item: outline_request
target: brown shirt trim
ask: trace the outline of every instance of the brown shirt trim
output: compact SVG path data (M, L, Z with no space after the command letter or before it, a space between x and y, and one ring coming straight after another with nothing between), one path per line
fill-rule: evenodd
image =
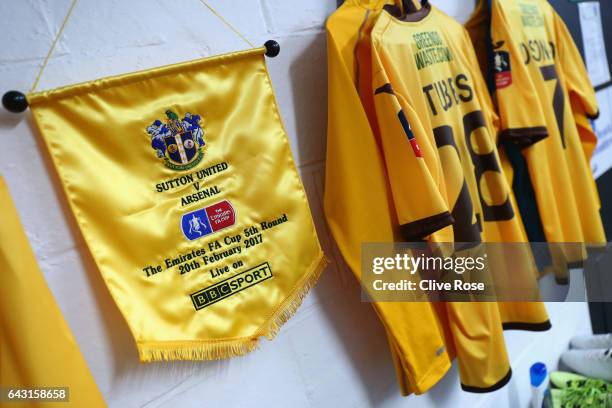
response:
M445 227L454 223L454 219L450 213L447 211L442 213L415 221L401 225L400 226L400 233L406 242L420 242L425 237Z
M502 130L499 134L499 142L509 141L517 145L521 148L528 147L548 137L548 132L546 127L541 126L537 127L514 128Z

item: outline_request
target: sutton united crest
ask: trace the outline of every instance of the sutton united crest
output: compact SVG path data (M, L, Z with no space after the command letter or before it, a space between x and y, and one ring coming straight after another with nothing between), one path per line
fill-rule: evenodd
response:
M156 120L146 129L151 138L151 146L156 151L159 158L163 158L166 166L174 170L186 170L192 168L200 162L204 155L202 149L205 144L203 137L204 133L200 124L201 116L188 113L180 120L177 114L171 110L166 110L166 119L165 123L160 120Z

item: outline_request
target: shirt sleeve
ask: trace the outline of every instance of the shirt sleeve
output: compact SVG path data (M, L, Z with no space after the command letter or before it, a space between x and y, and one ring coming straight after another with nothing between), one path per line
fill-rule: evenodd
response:
M402 236L408 241L418 241L454 222L447 205L440 190L443 185L443 175L436 151L421 125L416 114L403 96L395 92L386 73L376 46L373 43L372 52L374 102L383 154L392 191L393 199Z
M564 84L568 92L572 111L584 153L588 162L590 160L597 143L597 137L592 128L589 119L596 119L599 115L599 111L595 91L591 83L585 66L582 58L565 24L555 12L554 19L557 48L557 57L560 65L563 72Z
M510 141L522 147L526 147L547 137L548 133L546 126L546 122L536 87L530 75L528 67L524 64L519 44L514 41L506 17L500 7L493 2L491 21L491 36L492 40L489 65L490 65L490 74L494 83L495 95L500 121L499 141Z
M377 144L353 81L352 70L352 61L347 61L343 51L347 47L352 48L350 41L345 38L341 19L332 17L328 22L327 30L328 84L328 121L324 199L324 209L328 225L345 260L353 272L359 276L360 272L362 242L376 242L393 241L399 239L396 223L390 210L392 198L387 179L383 156ZM366 200L369 195L372 199Z
M589 164L597 144L597 136L592 127L589 118L582 105L576 100L572 99L571 106L574 119L579 136L582 148L586 159Z
M565 24L555 12L554 17L555 30L557 49L557 57L563 73L565 85L568 91L570 98L576 106L581 108L588 118L595 119L599 113L595 91L591 83L583 60Z

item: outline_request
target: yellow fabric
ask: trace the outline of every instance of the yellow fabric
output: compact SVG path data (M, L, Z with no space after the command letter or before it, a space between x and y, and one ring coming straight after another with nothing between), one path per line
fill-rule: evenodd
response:
M69 402L10 402L0 403L4 407L102 407L106 406L75 340L40 271L3 179L0 176L0 272L2 276L0 287L0 388L17 387L69 387Z
M404 240L400 231L382 152L371 87L372 70L370 32L383 5L393 3L388 1L347 0L327 21L328 53L328 127L325 202L326 218L342 254L354 275L360 277L360 248L362 242L387 242ZM496 373L490 377L491 369L485 359L492 350L487 348L490 330L495 333L494 348L500 346L500 323L493 309L493 322L484 310L490 311L489 306L482 308L463 304L379 303L373 305L386 329L402 394L426 392L448 370L448 362L457 353L452 332L458 335L464 366L470 366L472 358L478 362L465 381L468 385L474 376L485 380L471 382L486 386L494 384ZM543 305L538 303L517 305L513 303L498 304L503 322L520 323L545 323L548 318ZM499 223L487 223L490 240L526 241L518 218ZM442 241L453 241L453 229L449 226L432 234L431 239ZM469 311L471 307L476 309L474 319ZM491 121L495 121L495 114L490 110ZM524 273L533 273L533 269L525 268ZM470 328L476 320L482 323ZM417 199L405 201L406 206ZM489 98L483 85L484 97ZM422 342L421 338L435 340ZM431 353L439 346L437 354ZM358 96L355 87L361 92ZM420 387L413 386L420 382Z
M564 24L547 1L539 0L526 0L519 2L507 0L493 0L491 10L491 33L495 59L505 52L508 56L508 66L504 75L511 81L497 82L495 94L502 133L509 139L528 138L543 131L548 137L523 149L534 189L546 239L550 242L576 242L599 243L606 241L599 213L599 200L587 157L594 144L594 135L584 123L586 115L593 115L597 112L596 99L581 58ZM474 15L467 24L474 39L481 39L488 26L483 24L488 8L482 0ZM584 260L585 252L579 247L559 248L564 262L572 263ZM484 47L477 47L483 61ZM574 115L583 129L579 131ZM488 64L483 63L481 68L485 69Z
M360 276L361 242L391 242L401 240L393 206L384 163L364 109L356 89L359 72L369 69L368 59L358 66L355 56L357 44L361 38L367 35L383 6L393 2L381 0L348 0L327 20L328 80L328 127L326 173L324 205L327 222L345 261L356 276ZM425 303L378 302L373 305L386 330L402 395L413 393L423 393L437 383L450 367L453 351L448 346L446 316L436 310L436 305Z
M595 91L590 81L585 65L568 29L557 13L546 3L543 8L552 18L558 52L558 61L556 62L560 69L560 80L564 86L564 112L562 122L563 131L566 142L565 151L575 195L583 236L582 242L597 245L605 244L607 240L599 212L600 208L599 195L590 165L590 155L596 143L596 136L587 121L586 125L584 116L593 117L599 113ZM586 151L591 151L588 157L582 154Z
M301 181L298 175L277 107L264 60L263 47L80 84L28 95L33 114L57 170L69 202L89 248L112 295L131 329L142 361L170 359L221 359L253 351L261 335L271 338L296 309L326 263L318 241Z
M362 2L351 0L345 2L327 20L328 76L328 131L324 207L328 224L342 255L353 272L359 275L361 242L390 242L399 237L395 229L396 223L391 214L392 202L383 161L355 86L357 67L354 53L357 42L361 34L360 25L374 22L375 15L379 13L385 1Z
M577 99L578 98L571 97L572 110L583 149L587 162L591 162L590 161L597 145L597 136L594 132L588 117L582 105Z
M498 119L493 110L468 36L464 29L451 18L432 7L431 12L418 22L401 21L386 12L381 14L372 31L372 86L381 141L391 183L399 192L402 202L394 200L405 239L414 240L434 233L433 240L440 228L452 222L453 241L458 242L525 242L525 236L520 220L515 214L512 193L506 181L495 146L495 129L492 123ZM462 383L466 389L492 389L508 380L509 367L502 331L502 321L514 319L532 323L547 323L546 313L542 304L447 303L446 308L450 330L458 359ZM524 249L521 254L520 275L511 270L512 279L535 279L535 267L530 252ZM494 270L508 263L497 257ZM416 217L411 216L411 211L421 215ZM453 216L444 218L444 212ZM496 364L490 363L493 355Z
M493 262L494 276L497 284L503 284L504 277L507 281L522 282L527 287L537 287L536 281L538 274L532 255L527 247L514 246L505 252L501 247L490 248L491 255L490 262ZM499 134L500 120L489 94L483 75L478 75L478 68L485 73L487 68L485 43L486 33L479 29L476 35L482 35L474 40L470 31L464 37L465 45L465 55L473 72L475 85L474 90L483 109L489 119L489 127L493 133L494 144L499 145ZM499 219L493 222L485 222L483 227L484 233L483 240L487 242L500 242L519 243L528 241L511 185L512 181L512 168L502 148L497 159L505 178L508 182L506 187L513 211L514 216L505 220ZM498 302L500 315L504 328L517 324L524 330L546 330L550 325L547 312L544 304L539 302ZM487 185L481 185L483 195L493 197L489 188L497 180L488 180ZM475 13L482 18L482 14L477 12L482 6L483 2L479 2ZM484 50L485 56L477 55L476 50ZM486 23L486 19L476 22L481 24ZM513 286L516 284L510 283L506 286Z
M377 23L380 29L378 45L373 51L378 70L371 93L376 94L378 118L386 118L380 124L381 133L391 135L386 139L381 136L383 148L388 143L388 162L393 163L404 158L397 152L413 151L412 157L405 158L410 162L425 162L428 173L408 172L421 181L413 188L404 187L410 180L390 184L404 184L396 187L405 191L399 195L411 209L435 215L438 199L405 200L407 196L419 193L419 198L434 190L429 187L427 175L435 175L435 185L449 202L448 207L462 220L454 221L451 238L459 242L472 242L481 240L480 229L485 234L482 238L488 242L524 242L525 236L521 222L513 207L513 195L504 177L495 145L496 141L495 123L497 119L468 36L462 28L435 8L426 19L437 20L427 24L421 22L409 23L400 21L385 13L379 20L386 19L387 27L380 28L384 23ZM408 27L418 27L416 36L435 23L450 23L447 36L454 36L453 42L449 44L450 49L459 55L443 85L453 99L450 106L438 106L437 91L433 84L450 68L433 65L418 70L411 60L401 62L407 66L394 62L401 60L397 54L412 43L400 37L403 31L412 33ZM408 142L410 137L397 138L397 134L405 134L398 117L399 110L405 110L404 114L419 147L417 155ZM441 127L451 128L457 148L441 143L450 138L442 132ZM475 208L464 218L458 212L461 205ZM421 80L408 81L408 69ZM392 86L395 81L404 88L402 93ZM399 175L389 175L400 178L405 169L398 168ZM389 83L391 91L380 88ZM461 138L465 129L471 133ZM465 179L454 177L464 173ZM430 120L423 120L425 113ZM399 166L409 165L403 161Z

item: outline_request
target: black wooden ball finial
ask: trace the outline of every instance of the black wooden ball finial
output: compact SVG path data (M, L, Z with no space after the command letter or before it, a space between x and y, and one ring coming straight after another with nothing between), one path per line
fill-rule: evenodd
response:
M28 106L28 103L25 95L18 91L11 90L5 93L2 98L2 104L6 110L15 113L20 113L26 110Z
M277 56L280 52L280 46L278 42L274 40L267 40L264 45L266 49L265 55L272 58Z

